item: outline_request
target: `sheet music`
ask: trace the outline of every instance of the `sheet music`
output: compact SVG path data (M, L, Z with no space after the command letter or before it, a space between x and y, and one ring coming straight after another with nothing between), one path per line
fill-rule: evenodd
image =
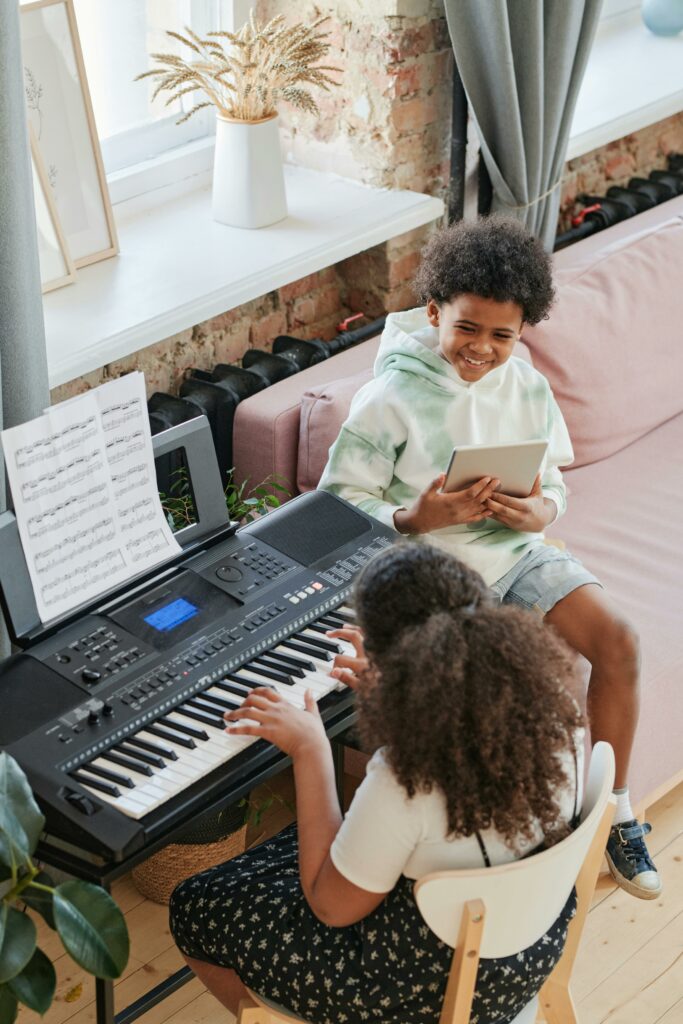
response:
M41 621L46 622L68 612L143 571L166 561L180 550L163 513L158 495L143 373L134 372L53 407L31 422L2 432L2 441L18 527Z

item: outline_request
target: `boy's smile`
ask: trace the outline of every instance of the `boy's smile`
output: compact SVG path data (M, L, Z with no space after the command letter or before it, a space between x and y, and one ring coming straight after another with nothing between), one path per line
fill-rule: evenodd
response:
M479 381L487 372L507 362L520 335L523 319L521 307L511 301L502 302L472 294L462 294L440 306L434 300L430 300L427 305L428 321L438 330L440 351L443 356L456 370L462 379L468 382Z

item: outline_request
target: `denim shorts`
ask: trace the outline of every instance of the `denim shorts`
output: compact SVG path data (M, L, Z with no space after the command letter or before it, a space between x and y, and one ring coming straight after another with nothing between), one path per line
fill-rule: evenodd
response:
M577 588L590 583L602 586L597 578L586 569L580 561L568 552L551 545L542 544L531 549L502 577L491 586L500 603L507 604L512 603L546 615L557 603Z

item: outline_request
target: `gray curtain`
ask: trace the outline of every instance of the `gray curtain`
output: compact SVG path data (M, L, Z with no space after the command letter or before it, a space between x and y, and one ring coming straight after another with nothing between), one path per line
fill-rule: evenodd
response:
M574 108L599 17L602 0L445 0L446 15L455 58L479 133L482 153L493 186L492 212L499 211L518 218L551 249L554 241L560 198L560 181Z
M39 414L49 403L48 379L39 267L20 43L18 1L0 0L0 426L4 428L18 424ZM0 452L0 511L6 510L8 503L4 467ZM6 634L0 621L0 657L10 652Z

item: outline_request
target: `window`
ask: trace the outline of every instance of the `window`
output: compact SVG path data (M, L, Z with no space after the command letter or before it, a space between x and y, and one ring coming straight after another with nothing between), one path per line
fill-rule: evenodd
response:
M155 52L180 52L185 48L178 42L165 35L166 28L182 32L185 25L191 25L196 32L201 33L220 27L220 0L75 0L75 9L92 102L106 171L111 173L156 157L164 152L215 132L213 112L208 109L200 111L182 125L175 125L176 120L199 100L197 92L188 95L166 107L167 94L162 94L152 101L154 78L135 83L135 75L154 66L148 54Z

